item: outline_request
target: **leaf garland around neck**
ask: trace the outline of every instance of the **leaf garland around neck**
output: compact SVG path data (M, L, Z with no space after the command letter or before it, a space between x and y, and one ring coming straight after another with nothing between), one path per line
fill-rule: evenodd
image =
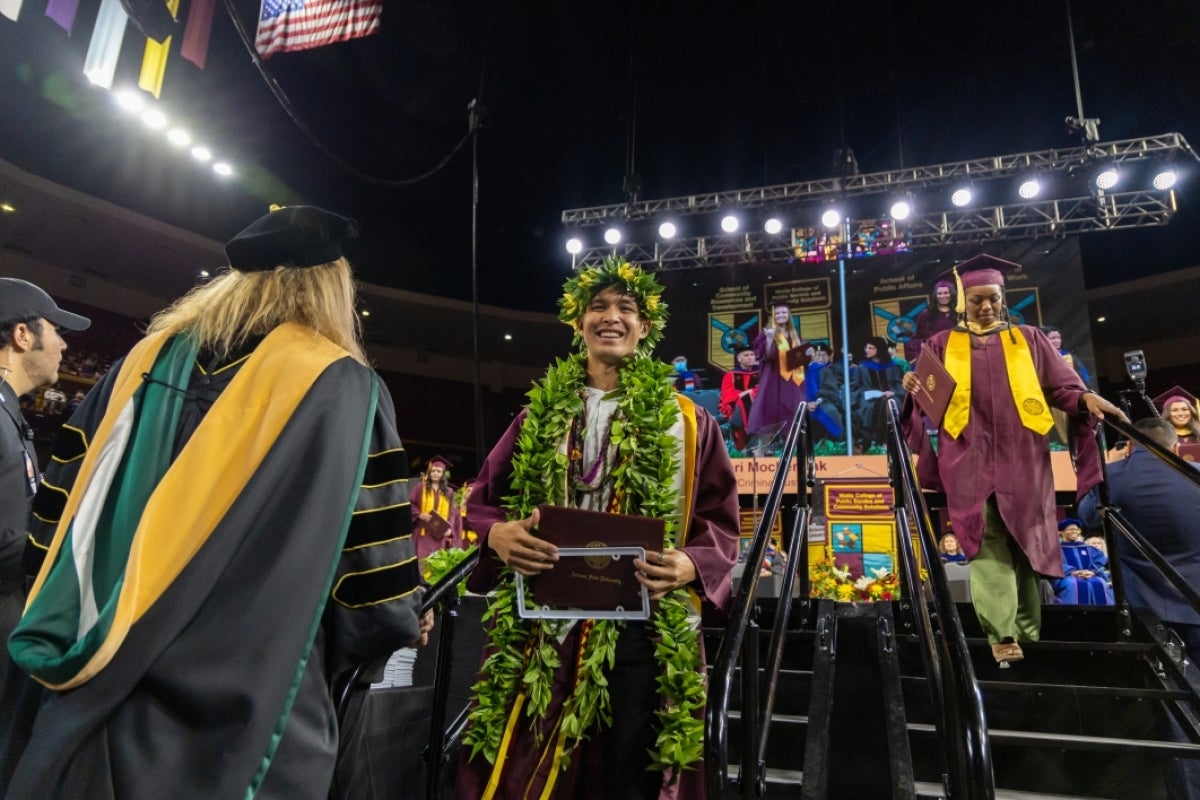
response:
M670 433L681 415L670 380L673 366L637 355L621 367L618 384L611 445L615 450L612 478L617 511L665 519L665 546L672 549L677 542L683 502L672 479L680 468L677 438ZM561 623L548 620L524 620L517 617L513 571L506 566L484 619L491 619L490 654L480 670L481 678L472 688L476 701L463 742L471 748L471 759L480 753L495 765L511 709L520 691L527 695L519 723L536 725L545 715L551 701L553 673L562 666L551 643L561 631ZM512 493L503 504L509 519L526 519L540 503L566 505L568 494L568 456L562 447L575 417L585 412L580 390L586 384L586 356L581 354L557 361L529 393L527 413L515 445L511 481ZM697 717L706 700L698 626L689 614L687 589L680 587L661 599L653 621L656 637L657 685L663 704L657 713L660 727L652 757L653 769L672 770L675 776L699 762L703 751L703 720ZM566 740L558 767L566 770L577 744L596 730L611 726L611 704L605 673L614 666L616 639L624 623L595 619L579 657L574 689L563 705L551 737L561 730Z

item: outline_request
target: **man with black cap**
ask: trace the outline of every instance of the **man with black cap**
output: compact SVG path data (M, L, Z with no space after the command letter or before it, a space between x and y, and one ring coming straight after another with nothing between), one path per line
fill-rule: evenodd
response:
M905 423L910 445L920 452L918 468L923 488L944 489L952 526L971 565L971 598L997 663L1003 667L1024 657L1020 642L1035 641L1040 637L1041 602L1038 575L1062 577L1052 468L1046 434L1055 425L1047 404L1067 412L1075 429L1077 486L1080 498L1100 480L1099 455L1092 433L1097 419L1106 414L1126 418L1116 406L1087 389L1038 328L1010 323L1004 301L1005 273L1020 266L989 255L978 255L957 266L959 324L953 330L937 333L923 344L942 363L956 384L948 406L938 425L937 451L926 445L924 420L912 403L906 403ZM923 390L917 375L911 371L903 376L903 388L910 393Z
M12 278L0 278L0 418L0 642L6 641L21 615L24 604L24 576L21 565L21 556L27 536L30 508L39 478L39 467L33 441L33 431L21 415L19 397L56 381L63 352L68 348L59 331L83 331L90 325L90 319L61 310L46 292L28 281ZM0 719L7 719L11 713L8 690L10 660L6 653L0 653Z
M454 493L448 481L450 464L448 458L438 455L429 459L425 474L412 488L409 498L416 555L422 561L435 550L462 548L462 512L455 503Z
M746 426L753 400L757 393L759 374L757 358L754 348L747 344L735 345L735 368L723 375L718 409L721 415L728 421L734 445L738 450L744 450L748 440Z
M340 744L329 684L352 667L424 638L432 619L418 619L419 597L407 502L407 463L387 389L365 362L358 331L353 277L340 245L357 231L353 221L317 208L302 206L274 210L239 233L225 248L232 267L153 318L147 335L91 392L55 444L55 458L35 501L36 526L25 559L36 575L25 614L8 643L15 662L44 690L26 693L0 764L0 784L7 784L6 798L181 797L326 798Z

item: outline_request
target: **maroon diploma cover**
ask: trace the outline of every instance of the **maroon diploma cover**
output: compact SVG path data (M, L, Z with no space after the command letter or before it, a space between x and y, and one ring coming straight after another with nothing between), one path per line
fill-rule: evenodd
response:
M922 348L914 369L920 383L919 388L912 393L914 400L924 413L928 417L935 423L940 424L956 387L956 382L946 370L943 364L929 348Z
M636 581L632 555L625 554L615 559L611 554L592 556L562 556L552 569L536 576L531 582L534 602L539 606L551 606L585 610L610 611L617 608L632 609L642 607L641 584ZM538 536L552 542L561 549L636 547L658 553L663 547L665 528L663 519L574 509L543 504L539 509Z
M434 511L429 512L429 519L422 523L425 534L432 538L437 539L443 539L451 532L451 524Z
M803 370L810 363L811 357L803 350L795 346L789 348L785 354L786 365L789 371L794 371Z

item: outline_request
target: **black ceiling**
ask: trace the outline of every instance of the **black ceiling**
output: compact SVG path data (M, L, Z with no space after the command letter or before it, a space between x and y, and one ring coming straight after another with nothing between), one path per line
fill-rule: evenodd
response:
M645 199L829 176L835 147L852 146L863 172L1077 144L1064 131L1063 118L1076 113L1064 2L1037 0L908 3L859 0L823 4L754 0L738 3L629 0L621 3L388 1L380 34L362 40L269 59L263 67L291 102L286 111L248 54L227 7L253 36L258 0L232 0L218 9L205 70L171 55L161 100L174 116L188 120L236 163L237 179L218 181L115 112L106 93L88 86L80 71L99 2L84 0L71 37L41 15L45 2L26 0L20 22L0 18L0 157L22 169L204 236L223 241L274 202L311 202L357 216L364 231L351 256L363 277L378 284L459 298L470 297L472 256L471 191L473 150L479 154L477 261L483 303L547 311L567 266L558 216L563 208L620 202L630 162ZM1191 0L1138 3L1091 0L1072 6L1085 113L1101 119L1101 138L1116 139L1175 131L1200 142L1200 114L1194 101L1200 75L1200 6ZM1084 237L1085 268L1091 286L1197 263L1191 252L1200 174L1181 193L1181 214L1169 228ZM478 97L485 109L484 126L438 172L416 183L399 182L431 171L467 134L468 104ZM141 56L141 38L130 30L118 70L118 82L133 83Z

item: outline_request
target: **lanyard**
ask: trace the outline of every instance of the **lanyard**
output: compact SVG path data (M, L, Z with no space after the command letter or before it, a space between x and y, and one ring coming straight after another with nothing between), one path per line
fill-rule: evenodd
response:
M2 393L0 393L0 404L4 409L7 415L12 421L17 430L22 449L22 454L25 467L27 486L27 496L33 496L37 490L38 477L34 461L28 449L28 442L32 440L33 432L27 423L17 417L9 407Z

